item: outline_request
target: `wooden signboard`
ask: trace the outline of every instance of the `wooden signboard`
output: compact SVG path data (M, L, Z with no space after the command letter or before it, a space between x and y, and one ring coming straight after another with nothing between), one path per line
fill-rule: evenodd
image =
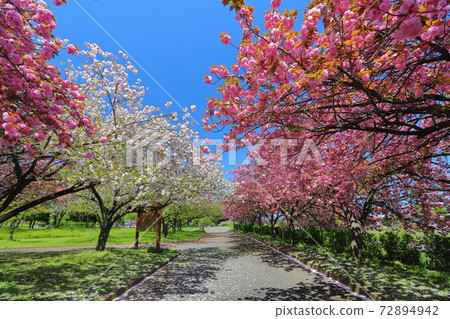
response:
M138 249L139 243L139 232L153 231L157 231L156 246L156 251L157 253L161 252L161 223L162 211L161 207L156 209L153 209L146 211L143 209L138 212L138 218L137 223L135 240L134 247ZM162 205L156 202L154 207L159 207Z
M144 211L138 212L138 216L137 225L136 231L140 232L153 231L157 231L157 222L160 216L160 210L152 210L148 211Z

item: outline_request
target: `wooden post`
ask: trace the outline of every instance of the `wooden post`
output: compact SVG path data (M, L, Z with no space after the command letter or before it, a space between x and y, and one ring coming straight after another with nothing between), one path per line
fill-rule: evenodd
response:
M162 213L162 209L158 208L157 211L157 218L158 218L156 223L157 225L157 229L156 246L156 250L155 248L156 253L160 253L161 251L161 233Z
M135 236L134 247L136 249L138 249L139 243L139 231L136 230Z

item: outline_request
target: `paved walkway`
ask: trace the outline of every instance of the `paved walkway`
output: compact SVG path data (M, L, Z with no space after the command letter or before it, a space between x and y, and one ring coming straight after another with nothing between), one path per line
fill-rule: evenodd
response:
M304 269L296 262L243 235L231 231L225 227L213 227L205 229L207 233L199 242L173 245L173 248L181 249L182 253L177 259L122 295L117 300L231 300L279 300L283 301L294 300L360 300L348 292L319 276Z

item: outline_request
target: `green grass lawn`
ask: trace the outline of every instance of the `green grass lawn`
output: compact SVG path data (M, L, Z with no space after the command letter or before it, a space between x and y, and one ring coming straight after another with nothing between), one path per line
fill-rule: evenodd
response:
M14 233L13 240L9 241L9 226L0 228L0 249L28 248L49 247L80 246L90 246L94 247L97 241L99 230L98 228L70 227L54 228L38 228L30 230L25 227L17 229ZM183 228L183 230L174 233L169 231L167 238L162 237L162 241L191 241L199 239L205 232L199 228ZM112 228L107 244L133 244L135 236L135 229L117 228ZM145 233L141 233L140 243L154 243L156 239L156 232L149 232Z
M147 272L176 255L178 251L164 249L161 254L150 253L147 249L113 249L100 252L91 250L85 251L79 251L40 253L0 254L0 300L64 300L68 301L75 300L98 300Z
M228 228L233 229L233 222L229 221L231 222L226 222L221 224L222 227L230 227Z

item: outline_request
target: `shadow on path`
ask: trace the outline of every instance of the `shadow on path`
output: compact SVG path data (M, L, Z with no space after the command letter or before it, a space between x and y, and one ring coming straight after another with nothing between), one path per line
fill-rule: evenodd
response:
M182 254L176 260L118 298L118 300L284 300L360 300L343 289L304 269L297 263L286 257L246 237L234 232L208 233L200 242L184 246Z

